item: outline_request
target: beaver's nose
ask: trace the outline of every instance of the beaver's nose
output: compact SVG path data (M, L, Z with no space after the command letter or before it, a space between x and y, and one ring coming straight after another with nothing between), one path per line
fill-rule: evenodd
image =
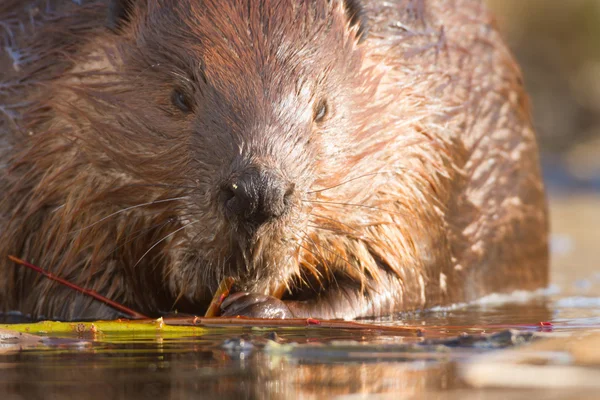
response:
M280 217L284 214L290 205L290 199L295 186L276 174L268 171L260 171L256 169L250 169L221 187L221 199L223 203L226 215L231 221L251 230L255 229L266 222Z

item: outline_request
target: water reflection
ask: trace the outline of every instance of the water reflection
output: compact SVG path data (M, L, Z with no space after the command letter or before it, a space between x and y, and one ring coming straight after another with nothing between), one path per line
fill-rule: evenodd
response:
M426 335L421 338L411 337L364 335L340 331L301 330L279 331L278 335L262 330L249 330L242 335L217 333L181 339L164 339L129 341L115 337L106 342L81 343L76 340L45 348L30 349L0 355L0 392L11 394L12 398L66 398L83 397L92 399L109 398L156 398L177 399L198 397L215 398L325 398L344 395L401 393L405 396L421 393L466 389L457 372L457 367L472 355L482 353L482 348L467 346L452 349L434 344L426 346L418 345L431 339L460 335L463 331L470 333L500 331L505 329L504 325L515 324L537 330L536 324L551 317L547 302L539 299L529 303L491 307L473 306L462 309L407 315L400 321L386 323L425 325Z
M181 344L176 341L117 346L104 345L81 351L27 351L1 357L0 391L24 398L48 398L52 396L63 398L162 398L175 399L205 396L219 398L290 398L290 395L327 397L346 394L399 392L412 394L425 390L438 390L462 387L456 377L454 364L449 361L414 360L401 362L331 362L324 360L317 362L266 353L262 351L243 356L229 354L210 343L200 340L192 344Z

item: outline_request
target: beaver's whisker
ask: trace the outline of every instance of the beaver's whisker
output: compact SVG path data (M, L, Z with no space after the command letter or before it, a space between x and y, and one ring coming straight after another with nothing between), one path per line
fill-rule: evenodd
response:
M305 266L304 268L308 270L320 283L323 278L323 274L322 272L318 270L317 266L312 265L314 266ZM317 254L309 248L300 244L298 246L308 253L315 257L317 260L321 260L321 263L325 262L325 260L323 260L321 255ZM298 278L302 280L307 286L308 282L303 278L301 273L299 273Z
M211 273L213 273L212 266L212 261L206 261L202 255L198 254L194 256L194 261L189 265L197 271L201 271L200 273L202 277L202 282L208 283L211 279ZM219 277L214 277L215 281L219 282ZM219 261L216 262L219 264ZM201 266L201 262L203 265ZM207 285L210 286L210 284Z
M139 78L142 74L151 69L152 69L156 68L162 65L159 63L153 63L155 64L150 64L145 68L140 71L139 72L136 76L136 78Z
M319 200L301 200L304 202L318 204L322 204L338 206L347 206L371 209L378 211L393 213L395 213L395 211L384 209L379 207L362 204L355 203L339 202Z
M297 252L291 252L285 260L284 264L282 265L289 265L295 257L296 259L296 266L298 266ZM293 240L297 242L297 243L301 243L302 242L302 238L298 237L295 232L292 235ZM284 283L288 292L291 292L288 278L286 278L283 283ZM300 269L296 269L296 273L298 273ZM299 248L302 245L298 244Z
M174 309L176 305L181 299L184 296L186 287L184 284L181 288L181 289L171 305L171 309Z
M109 215L104 217L97 221L80 229L69 232L70 233L77 233L83 231L92 227L110 218L125 212L138 208L157 204L175 201L181 200L189 198L189 196L183 196L181 197L158 200L150 202L140 204L122 209Z
M189 84L193 85L195 83L191 80L186 76L185 75L175 71L169 71L169 72L172 76L188 83Z
M342 182L326 188L311 191L305 192L308 194L312 194L319 193L336 188L363 178L369 177L381 174L385 174L394 173L394 171L377 171L379 172L375 172L366 174L356 177L354 177ZM400 171L407 170L404 168L399 168Z
M367 236L365 236L365 232L331 218L326 218L319 215L313 214L308 215L316 218L309 219L309 225L306 225L314 229L329 231L338 233L343 235L347 235L362 241L369 242L373 242L373 239ZM321 218L324 218L330 220L335 224L343 225L350 229L351 231L338 228L334 226L325 226L317 221ZM375 226L381 226L390 222L382 222L375 223L363 225L360 225L364 227Z
M310 253L316 257L316 258L320 258L323 265L326 261L326 260L325 256L321 253L319 248L316 245L313 239L309 236L307 232L301 229L300 230L303 234L302 241L309 240L313 245L319 253L320 256L318 257L314 253L309 251ZM302 246L301 247L308 251L306 248Z
M355 232L356 232L362 235L364 233L363 232L356 228L348 224L330 217L325 216L313 213L311 213L308 215L316 218L310 221L316 223L318 219L323 219L328 220L335 224L339 224L344 226Z
M147 183L149 184L139 183L133 183L131 184L125 184L120 186L120 188L128 188L145 187L149 187L164 188L182 190L198 191L201 189L200 188L192 186L175 185L161 184L153 184Z
M302 231L304 238L309 239L316 248L320 255L320 257L306 247L301 245L299 246L317 258L321 260L320 262L322 267L323 267L325 272L329 272L329 269L327 265L327 262L323 254L320 250L319 246L310 238L306 232ZM318 280L321 283L323 277L323 273L318 270L316 266L311 267L313 268L309 268L311 272ZM333 284L339 287L339 284L334 274L328 273L328 278L330 281L333 280Z
M177 218L169 218L167 221L147 227L138 230L133 232L125 238L129 239L120 245L115 247L113 250L108 253L109 256L113 254L117 251L138 238L143 236L146 233L152 230L157 228L161 228L171 223L177 222ZM132 238L131 235L136 235Z
M201 255L194 255L193 261L186 264L197 271L196 272L192 271L190 276L189 268L184 272L189 279L182 279L182 284L176 297L174 301L171 306L172 310L176 305L185 295L192 279L199 280L198 275L198 265L201 259ZM205 283L209 281L208 271L210 271L212 266L212 262L208 262L210 263L204 265L205 268L202 268L202 277L199 281ZM175 266L173 263L168 270L169 273L175 271ZM217 286L220 281L220 279L217 279Z
M346 231L339 229L332 228L321 226L314 224L307 224L307 227L314 229L327 231L343 235L347 235L354 236L353 232Z
M305 233L305 237L316 247L324 250L327 251L335 256L335 257L340 259L346 263L351 269L355 269L357 267L351 263L346 258L341 256L338 252L330 248L329 247L319 243L317 243Z
M322 204L340 207L348 206L353 207L368 209L375 211L379 211L381 212L399 216L404 217L414 218L414 216L408 213L404 213L394 210L385 209L380 207L375 206L371 206L363 204L350 203L338 202L327 201L315 200L301 200L304 202L309 203Z
M134 268L141 262L144 257L148 254L158 245L165 240L179 232L187 227L196 223L198 221L194 221L184 225L176 230L165 236L150 247L134 265L133 268Z

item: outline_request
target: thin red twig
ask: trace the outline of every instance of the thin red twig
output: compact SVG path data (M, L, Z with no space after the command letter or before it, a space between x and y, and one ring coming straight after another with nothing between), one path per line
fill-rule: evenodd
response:
M14 256L10 255L7 257L12 261L18 264L33 270L49 279L57 282L71 289L89 296L107 305L136 319L147 319L150 318L125 306L109 299L92 290L86 289L78 286L72 283L38 267Z

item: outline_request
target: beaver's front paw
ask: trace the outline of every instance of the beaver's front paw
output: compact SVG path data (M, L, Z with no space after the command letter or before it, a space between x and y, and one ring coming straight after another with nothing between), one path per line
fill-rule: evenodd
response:
M255 293L239 292L228 296L223 302L221 306L221 316L242 316L254 318L262 318L277 319L294 318L286 304L282 301L274 297Z

